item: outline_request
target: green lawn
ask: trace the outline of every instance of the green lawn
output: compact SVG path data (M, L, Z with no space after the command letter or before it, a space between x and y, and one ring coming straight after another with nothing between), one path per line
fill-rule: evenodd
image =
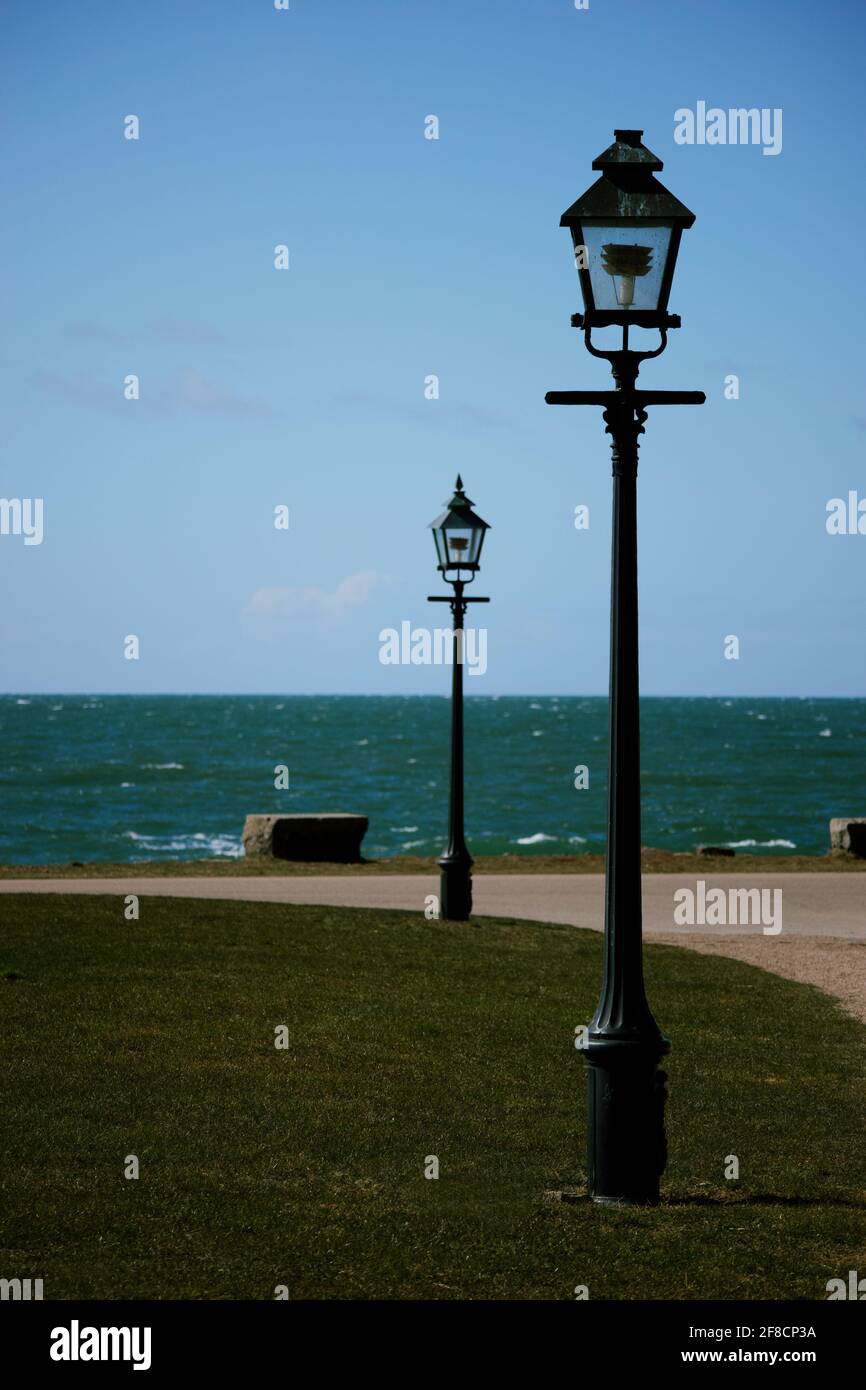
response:
M422 914L142 898L139 922L126 922L119 897L19 896L0 898L0 969L5 1063L0 1274L45 1279L45 1298L271 1298L282 1283L293 1298L571 1298L576 1284L588 1284L590 1298L826 1298L826 1281L863 1264L866 1235L863 1114L866 1101L866 1030L818 992L735 962L659 945L646 948L648 987L655 1014L672 1041L668 1114L669 1162L659 1209L599 1209L584 1200L552 1204L544 1191L581 1187L584 1149L584 1064L573 1046L574 1027L590 1018L598 994L601 939L572 928L485 919L471 926L424 921ZM741 1180L724 1181L728 1154L739 1155ZM122 1176L129 1153L141 1160L138 1181ZM423 1178L427 1154L440 1161L439 1181ZM274 1048L274 1029L288 1026L289 1049Z
M158 859L114 863L99 861L28 865L0 864L0 879L60 878L221 877L276 877L321 875L440 874L436 858L404 855L349 864L257 858L201 858L192 860ZM641 853L642 872L688 876L727 873L835 872L866 873L866 860L839 851L820 856L800 856L787 853L753 855L738 852L735 857L665 851L644 847ZM552 873L603 874L606 867L604 854L580 852L557 855L535 853L476 856L473 874L510 873L519 874Z

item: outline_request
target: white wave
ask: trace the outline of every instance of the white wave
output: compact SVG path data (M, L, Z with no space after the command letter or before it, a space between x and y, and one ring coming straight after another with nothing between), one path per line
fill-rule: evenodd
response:
M796 843L786 839L777 839L761 842L754 839L748 839L737 842L727 842L727 847L732 849L751 847L775 847L796 848Z
M177 762L167 762L157 764L149 763L141 765L143 769L157 770L180 769L184 769L184 765Z
M831 737L831 731L828 727L819 732L819 737Z
M558 837L546 834L541 831L531 836L519 838L511 842L522 845L527 845L539 843L547 841L555 841Z
M532 737L538 737L543 736L543 730L532 730Z
M572 835L568 837L569 843L587 843L586 838L578 835Z
M405 842L400 846L401 850L406 851L424 845L426 840L420 839L416 840L410 840Z
M393 827L391 829L393 833L409 833L409 834L417 832L419 826L407 826Z
M31 704L31 700L24 698L19 698L16 700L16 704L25 706Z
M188 835L162 836L142 834L132 831L125 831L124 838L130 839L146 851L154 853L179 853L192 850L199 851L206 849L212 856L239 858L243 853L243 847L239 839L233 836L221 835L208 836L201 832Z

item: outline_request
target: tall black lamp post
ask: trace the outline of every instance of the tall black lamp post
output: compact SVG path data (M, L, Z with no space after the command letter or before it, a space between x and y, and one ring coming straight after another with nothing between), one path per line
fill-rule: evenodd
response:
M668 313L667 304L682 231L692 225L695 216L654 178L663 163L643 145L641 130L615 130L614 143L591 164L602 176L563 214L560 224L571 229L585 312L572 316L572 325L582 329L588 351L610 362L616 390L549 392L547 404L601 405L612 445L613 491L608 817L603 978L601 996L588 1034L588 1192L596 1202L644 1204L657 1201L666 1155L664 1123L665 1075L657 1066L671 1045L662 1035L647 1003L643 976L640 861L640 788L636 491L639 437L644 431L648 405L704 403L703 392L646 391L635 388L640 362L664 352L668 330L680 326L679 318ZM629 350L629 327L659 330L661 344L652 351ZM592 329L622 327L622 346L607 352L592 344Z
M464 619L467 605L472 602L489 603L489 598L465 595L465 586L473 581L479 570L480 554L488 525L472 510L473 504L463 491L462 480L458 474L455 491L444 513L431 523L440 571L453 588L453 594L429 596L429 601L450 603L453 621L452 680L452 713L448 845L438 862L440 867L440 914L446 920L464 921L470 918L472 906L471 868L473 861L464 839L463 701Z

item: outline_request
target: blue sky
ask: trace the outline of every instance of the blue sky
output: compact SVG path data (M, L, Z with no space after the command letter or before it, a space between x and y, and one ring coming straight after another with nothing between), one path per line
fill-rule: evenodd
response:
M645 694L864 694L864 536L828 536L826 502L853 489L866 498L866 412L860 339L864 305L861 71L865 11L858 1L751 0L683 5L679 0L539 0L295 1L282 13L270 1L41 5L10 0L3 13L3 264L11 284L3 314L1 495L44 498L43 544L0 536L2 688L8 691L445 692L442 669L380 664L380 629L443 622L428 524L449 496L457 470L491 529L483 556L489 667L474 693L602 693L607 686L610 468L600 411L545 407L545 390L608 385L606 364L590 360L569 321L580 294L560 214L594 178L589 165L619 126L639 128L666 166L661 178L698 216L684 241L670 307L684 318L664 357L644 367L642 385L707 391L706 407L651 411L640 459L641 681ZM674 112L697 105L783 109L783 151L768 158L758 146L677 146ZM123 400L124 377L139 375L141 399ZM590 530L574 531L576 504L590 506ZM273 269L275 245L289 245L290 270ZM124 660L123 637L140 637L140 660ZM726 635L740 637L740 661L723 659ZM140 117L140 140L123 139L126 115ZM424 378L439 375L440 400L424 400ZM277 504L290 507L289 531L272 526ZM740 400L723 398L728 373L740 377ZM440 119L439 141L423 138L429 114Z

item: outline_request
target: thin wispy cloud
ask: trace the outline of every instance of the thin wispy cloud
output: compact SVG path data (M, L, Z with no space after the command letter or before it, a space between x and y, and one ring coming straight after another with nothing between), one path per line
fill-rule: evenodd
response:
M151 334L163 341L195 345L220 344L227 342L225 336L219 328L207 322L180 318L164 317L154 322L150 328Z
M83 341L88 341L114 345L121 345L132 341L137 337L134 333L106 328L97 324L87 322L85 323L76 323L68 325L66 330L70 337Z
M70 375L43 372L35 374L34 381L39 390L83 406L114 411L135 409L162 415L183 412L194 412L251 419L274 418L282 414L264 399L246 396L224 383L209 379L195 368L185 368L176 372L166 380L154 384L144 375L140 381L140 399L132 401L125 400L124 393L125 372L115 383L107 383L82 373Z
M121 345L152 340L187 345L219 345L226 342L225 336L219 328L206 321L165 316L137 328L120 330L91 322L75 322L67 326L67 333L78 340L98 342L110 345Z
M345 578L332 593L317 587L262 587L255 591L244 609L244 616L262 619L281 620L305 617L320 619L340 619L365 603L374 589L390 581L389 576L372 571L362 571Z
M110 385L83 374L66 375L54 372L39 372L33 379L38 389L53 397L65 399L75 404L99 409L118 410L123 409L125 405L122 390L118 385Z
M275 416L278 412L267 402L261 399L245 397L224 384L209 380L195 369L185 369L176 375L161 400L163 404L197 411L260 418Z
M358 393L336 393L332 398L333 405L357 415L359 410L387 415L432 428L445 428L453 427L484 430L519 430L523 426L506 412L477 405L471 402L448 400L400 402Z

